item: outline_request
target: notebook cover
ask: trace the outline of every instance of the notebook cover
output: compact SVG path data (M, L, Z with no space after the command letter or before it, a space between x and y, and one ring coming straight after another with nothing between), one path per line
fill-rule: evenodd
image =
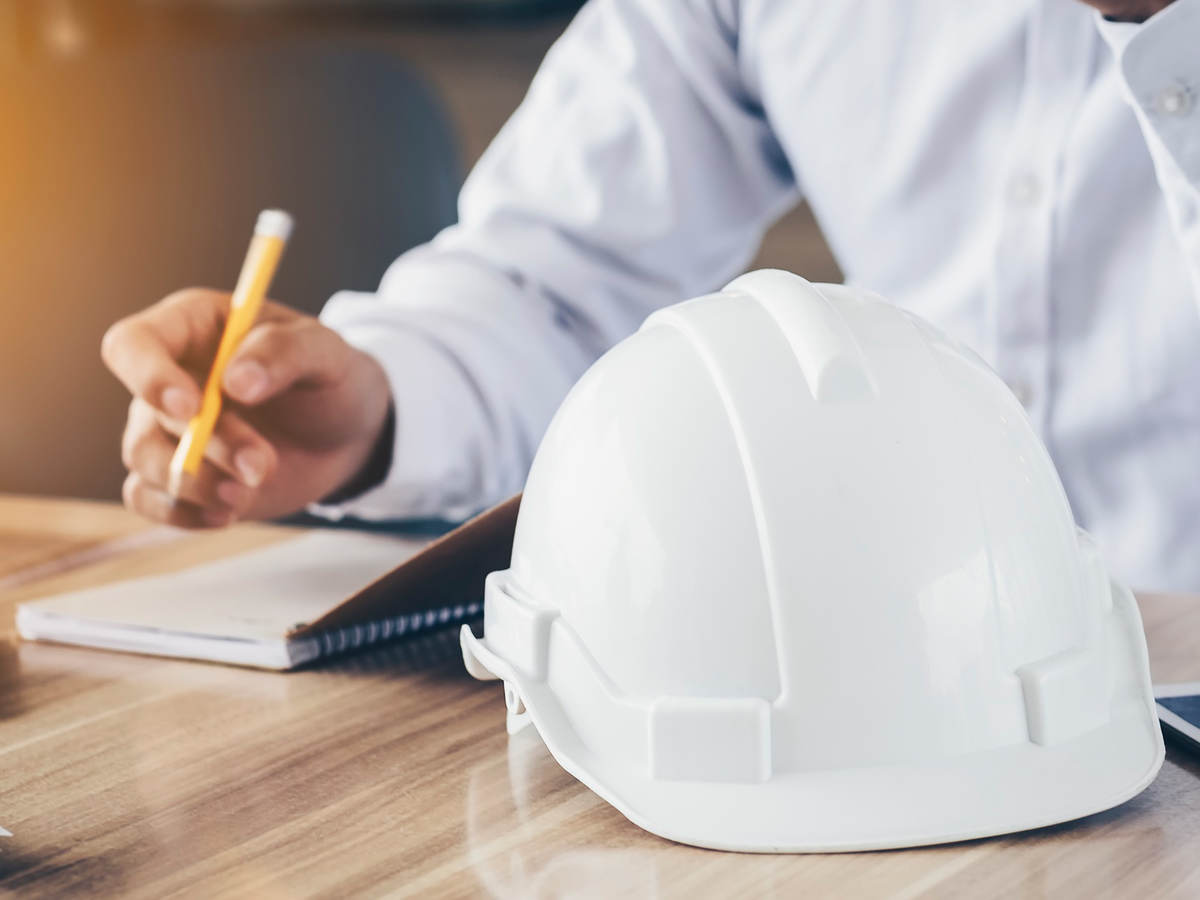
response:
M310 637L320 633L398 617L403 615L482 601L485 577L491 572L509 567L515 528L521 498L519 494L484 512L431 543L423 550L342 602L315 621L294 628L287 633L288 640Z

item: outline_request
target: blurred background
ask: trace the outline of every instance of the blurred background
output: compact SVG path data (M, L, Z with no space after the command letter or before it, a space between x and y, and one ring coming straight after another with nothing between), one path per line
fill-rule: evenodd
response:
M1 492L117 499L123 477L118 442L129 398L99 363L99 339L110 323L186 285L232 288L257 210L278 205L295 213L300 226L271 294L314 314L340 288L372 290L392 258L454 221L456 192L465 173L519 102L542 56L582 3L571 0L0 0L0 454ZM840 278L811 217L803 207L779 222L764 242L757 264L792 268L817 281Z

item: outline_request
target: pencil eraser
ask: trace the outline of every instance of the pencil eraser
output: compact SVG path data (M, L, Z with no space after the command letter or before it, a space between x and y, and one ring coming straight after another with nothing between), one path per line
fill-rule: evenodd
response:
M281 210L263 210L259 215L255 229L255 234L272 237L276 237L285 241L289 239L294 224L291 215Z

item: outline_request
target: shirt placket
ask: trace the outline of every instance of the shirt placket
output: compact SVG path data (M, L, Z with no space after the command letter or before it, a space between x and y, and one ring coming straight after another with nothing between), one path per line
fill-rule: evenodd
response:
M1027 34L1025 79L1003 181L992 283L996 367L1043 434L1047 430L1051 399L1053 260L1056 203L1061 187L1065 148L1071 124L1087 89L1095 32L1084 6L1057 0L1042 0L1034 5Z

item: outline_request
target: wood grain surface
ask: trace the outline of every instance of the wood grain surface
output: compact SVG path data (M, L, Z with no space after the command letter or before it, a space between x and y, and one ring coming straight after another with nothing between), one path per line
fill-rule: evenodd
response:
M507 738L501 689L465 676L454 633L436 633L301 672L278 674L45 645L17 644L12 637L12 605L44 588L21 585L0 595L0 820L15 836L0 840L0 892L10 896L237 897L728 897L1200 897L1200 759L1171 744L1161 776L1145 793L1113 811L1027 834L913 850L835 855L754 856L705 851L668 842L639 830L560 769L532 733ZM0 498L0 577L146 528L112 506ZM1145 596L1142 602L1157 679L1200 680L1200 600ZM87 581L85 569L56 578Z

